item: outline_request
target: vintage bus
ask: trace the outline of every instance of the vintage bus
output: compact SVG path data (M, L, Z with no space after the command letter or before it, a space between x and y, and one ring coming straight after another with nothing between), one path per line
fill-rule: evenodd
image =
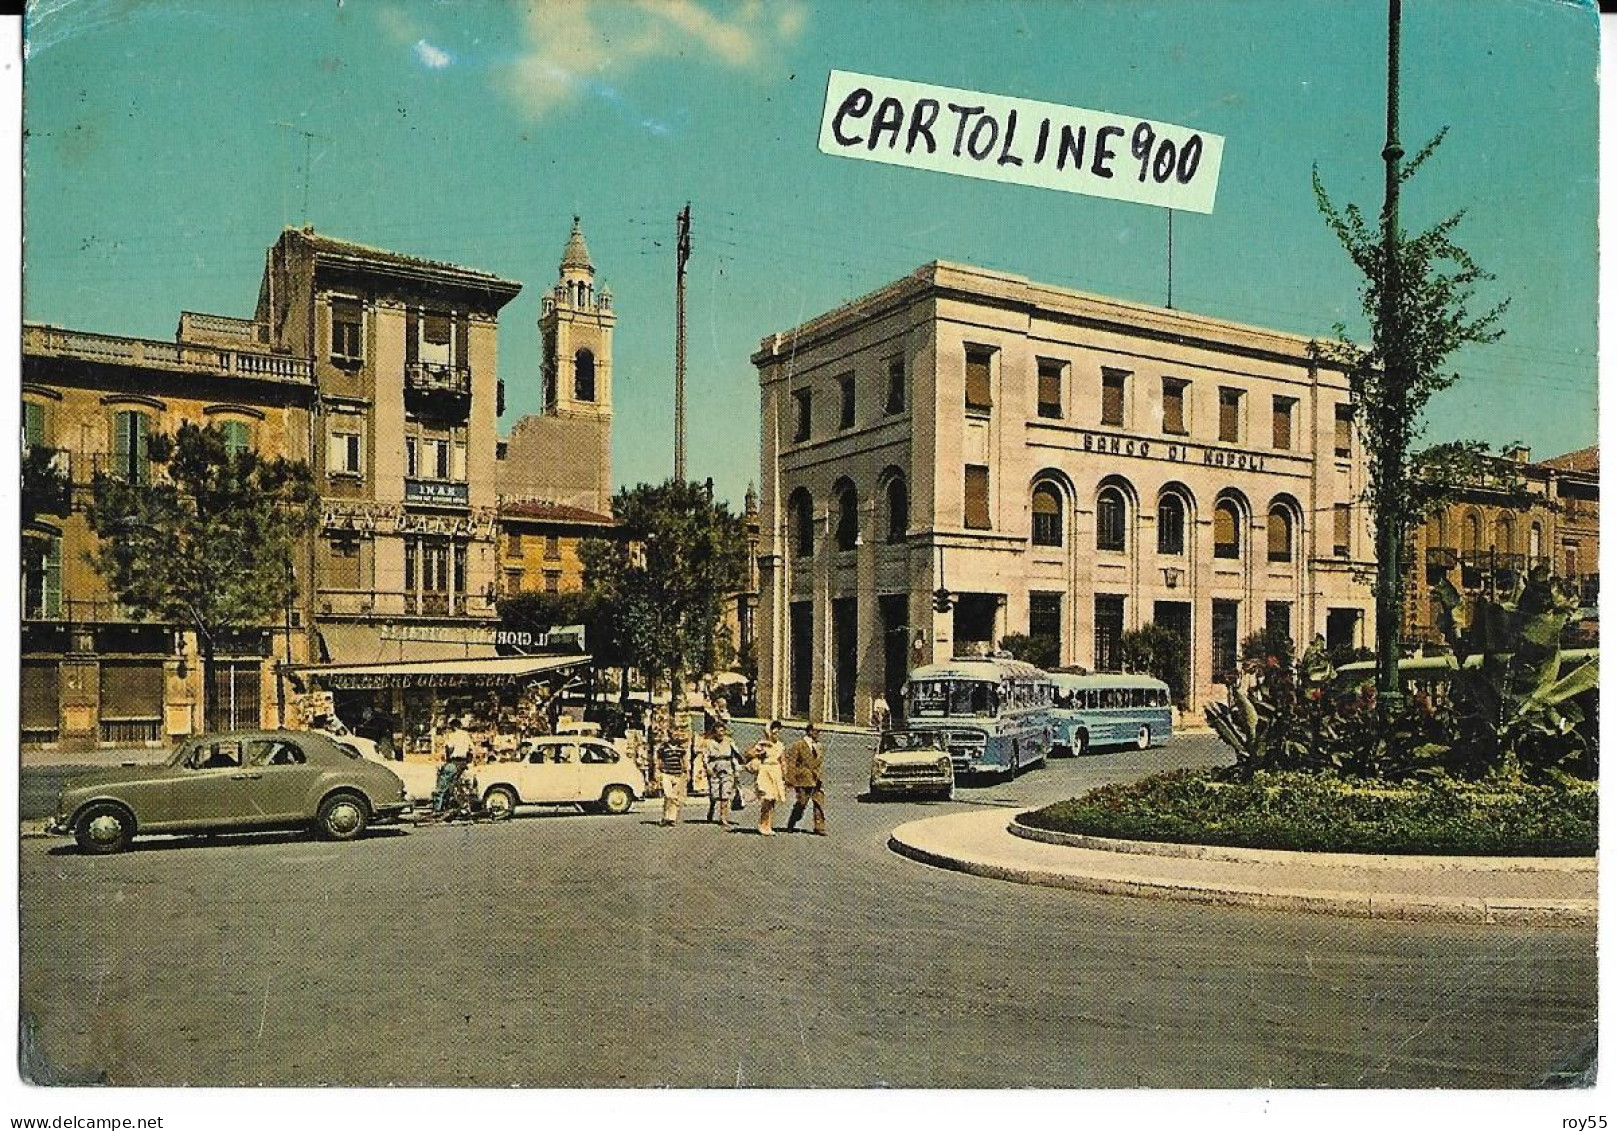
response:
M1050 677L1054 690L1054 745L1069 754L1083 754L1095 747L1131 744L1142 750L1171 738L1172 722L1170 687L1163 681L1144 675L1099 673L1085 674L1054 673Z
M1003 656L958 658L913 669L904 689L905 724L909 730L941 730L957 775L979 774L1016 775L1021 769L1046 762L1054 736L1052 716L1053 686L1047 673L1032 665Z

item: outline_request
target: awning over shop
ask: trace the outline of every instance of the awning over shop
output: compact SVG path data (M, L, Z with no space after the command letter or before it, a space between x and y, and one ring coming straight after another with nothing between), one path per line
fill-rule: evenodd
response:
M392 663L314 665L288 669L291 676L300 683L318 681L325 689L370 690L410 687L469 687L506 685L538 675L591 664L590 655L491 657L457 660L396 662Z
M497 654L494 628L418 625L325 624L318 628L326 660L336 665L388 664L406 662L495 658Z

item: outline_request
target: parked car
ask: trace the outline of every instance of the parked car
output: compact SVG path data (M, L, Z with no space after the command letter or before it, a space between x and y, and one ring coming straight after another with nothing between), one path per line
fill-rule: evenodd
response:
M520 804L579 804L588 809L615 814L627 813L645 793L645 780L638 766L609 742L589 736L546 736L524 739L519 748L519 760L490 762L477 767L477 777L487 812L498 817L509 817Z
M320 732L282 730L232 732L189 738L164 763L129 765L76 777L64 784L49 831L73 835L82 851L98 854L121 852L137 834L245 831L310 826L325 839L344 841L358 838L370 824L396 819L410 806L401 780L384 765L372 763Z
M353 750L363 759L386 768L403 782L409 799L417 803L430 801L434 793L440 762L400 761L390 760L374 741L353 735L329 736L339 745Z
M952 759L945 745L946 732L923 730L895 730L882 733L877 750L873 756L869 781L869 794L874 798L892 794L927 793L947 799L952 798L955 778Z

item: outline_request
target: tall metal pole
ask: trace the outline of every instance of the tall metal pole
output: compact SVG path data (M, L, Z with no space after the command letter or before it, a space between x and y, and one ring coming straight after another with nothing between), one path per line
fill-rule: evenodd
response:
M1173 219L1174 211L1170 207L1167 211L1167 300L1166 305L1168 309L1173 309Z
M1389 434L1405 428L1408 374L1405 369L1404 328L1401 323L1401 278L1399 260L1399 195L1403 150L1398 139L1401 0L1389 0L1388 23L1387 136L1382 155L1385 163L1385 196L1383 210L1384 273L1377 331L1383 362L1382 420L1369 422L1381 435L1376 522L1378 563L1376 591L1377 695L1389 709L1403 700L1399 672L1403 577L1401 516L1395 496L1401 486L1403 467L1388 467L1389 455L1402 464L1406 444L1389 442Z
M691 225L690 206L688 202L677 217L676 264L676 323L675 398L674 477L681 482L686 481L685 369L686 354L685 270L691 251Z

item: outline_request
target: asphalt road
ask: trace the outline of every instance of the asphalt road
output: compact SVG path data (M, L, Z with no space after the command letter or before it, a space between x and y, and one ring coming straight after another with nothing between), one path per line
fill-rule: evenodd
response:
M29 1071L38 1079L136 1084L362 1084L583 1086L1516 1087L1533 1084L1588 1041L1596 1014L1594 932L1390 923L1204 906L1027 887L931 869L891 853L886 833L903 820L981 805L1025 807L1167 765L1206 764L1225 756L1209 737L1178 738L1169 748L1058 761L1008 783L962 789L953 802L861 802L870 739L831 736L830 837L729 832L695 822L662 830L654 802L620 818L537 812L500 825L379 831L352 845L331 845L292 835L144 841L120 857L82 858L64 841L24 840L21 853L21 998Z

